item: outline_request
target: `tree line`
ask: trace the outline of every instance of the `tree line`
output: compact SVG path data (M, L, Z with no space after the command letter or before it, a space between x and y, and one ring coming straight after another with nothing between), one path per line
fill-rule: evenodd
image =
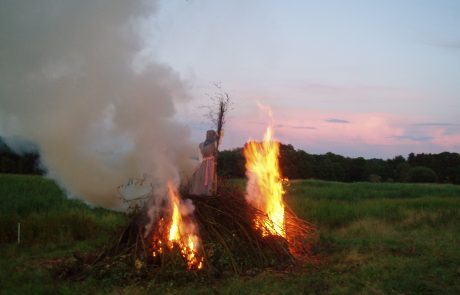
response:
M43 174L44 170L40 164L40 156L38 151L29 151L21 153L18 153L9 148L2 139L0 136L0 173L28 174Z
M282 175L290 179L316 179L346 182L366 181L375 182L431 182L460 184L460 153L443 152L438 154L418 154L410 153L407 158L400 155L390 159L366 159L362 157L354 158L346 157L329 152L322 155L310 154L302 150L296 149L291 145L280 143L280 167ZM44 169L40 164L40 156L38 151L30 151L19 154L10 149L0 137L0 173L35 174L44 174ZM245 178L245 160L243 154L243 147L219 152L218 159L218 176L229 178Z
M316 179L346 182L366 181L375 182L431 182L460 184L460 154L456 153L444 152L437 154L409 154L407 158L400 156L385 160L381 159L366 159L362 157L354 158L346 157L329 152L321 155L310 154L302 150L296 150L292 145L280 143L280 167L282 175L290 179ZM243 148L236 149L219 152L218 163L218 172L221 177L234 178L245 178L245 160L243 154Z

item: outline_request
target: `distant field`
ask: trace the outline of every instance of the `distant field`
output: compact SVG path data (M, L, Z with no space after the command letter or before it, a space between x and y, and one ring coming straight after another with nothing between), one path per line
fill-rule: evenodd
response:
M83 282L61 281L52 276L48 269L54 260L71 255L75 252L88 252L96 250L107 243L111 234L128 220L124 215L101 209L91 209L80 201L66 199L62 191L51 181L35 176L0 175L0 294L144 294L149 293L206 294L210 292L226 294L354 294L460 294L460 186L386 183L355 183L349 184L311 180L305 181L292 181L287 188L286 201L298 215L317 225L321 237L315 247L316 261L292 273L280 273L268 271L255 275L217 280L213 282L200 282L177 286L172 283L123 281L120 277L100 282L90 278ZM19 221L22 229L22 244L17 246L16 228Z

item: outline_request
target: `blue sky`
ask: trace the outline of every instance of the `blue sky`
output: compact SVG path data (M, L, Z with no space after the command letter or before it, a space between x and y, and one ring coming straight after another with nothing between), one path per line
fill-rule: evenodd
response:
M313 153L333 152L350 156L387 157L414 152L460 151L460 1L252 1L168 0L161 3L155 16L145 21L141 34L146 41L144 55L169 64L189 84L193 98L186 106L179 106L177 117L192 126L194 138L198 141L209 126L199 106L207 103L207 94L213 93L212 82L219 81L234 101L223 144L223 148L241 147L248 138L262 138L268 119L257 103L272 106L275 124L275 136L282 141Z

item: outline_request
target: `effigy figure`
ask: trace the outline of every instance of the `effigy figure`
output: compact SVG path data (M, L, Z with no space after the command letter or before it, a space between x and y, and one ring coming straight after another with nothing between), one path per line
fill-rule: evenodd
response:
M198 168L192 176L191 182L190 195L197 195L210 196L215 194L217 185L216 163L217 147L217 133L213 130L208 130L206 134L206 140L198 145L202 156L202 160Z

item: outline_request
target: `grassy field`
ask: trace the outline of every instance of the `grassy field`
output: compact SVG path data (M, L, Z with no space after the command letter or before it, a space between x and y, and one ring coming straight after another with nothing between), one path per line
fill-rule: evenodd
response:
M320 238L314 246L315 261L291 272L282 273L268 270L261 273L206 282L198 281L187 285L152 281L126 281L121 273L101 282L91 278L81 282L58 280L50 270L55 262L76 252L84 253L98 250L109 241L110 235L128 221L124 215L101 209L92 209L79 201L66 199L63 193L52 181L34 176L0 175L0 294L155 294L171 293L184 294L429 294L460 294L460 186L440 185L381 183L383 184L359 183L346 184L320 181L292 181L287 188L286 201L298 215L317 225ZM17 245L17 222L21 222L22 238L21 244Z

